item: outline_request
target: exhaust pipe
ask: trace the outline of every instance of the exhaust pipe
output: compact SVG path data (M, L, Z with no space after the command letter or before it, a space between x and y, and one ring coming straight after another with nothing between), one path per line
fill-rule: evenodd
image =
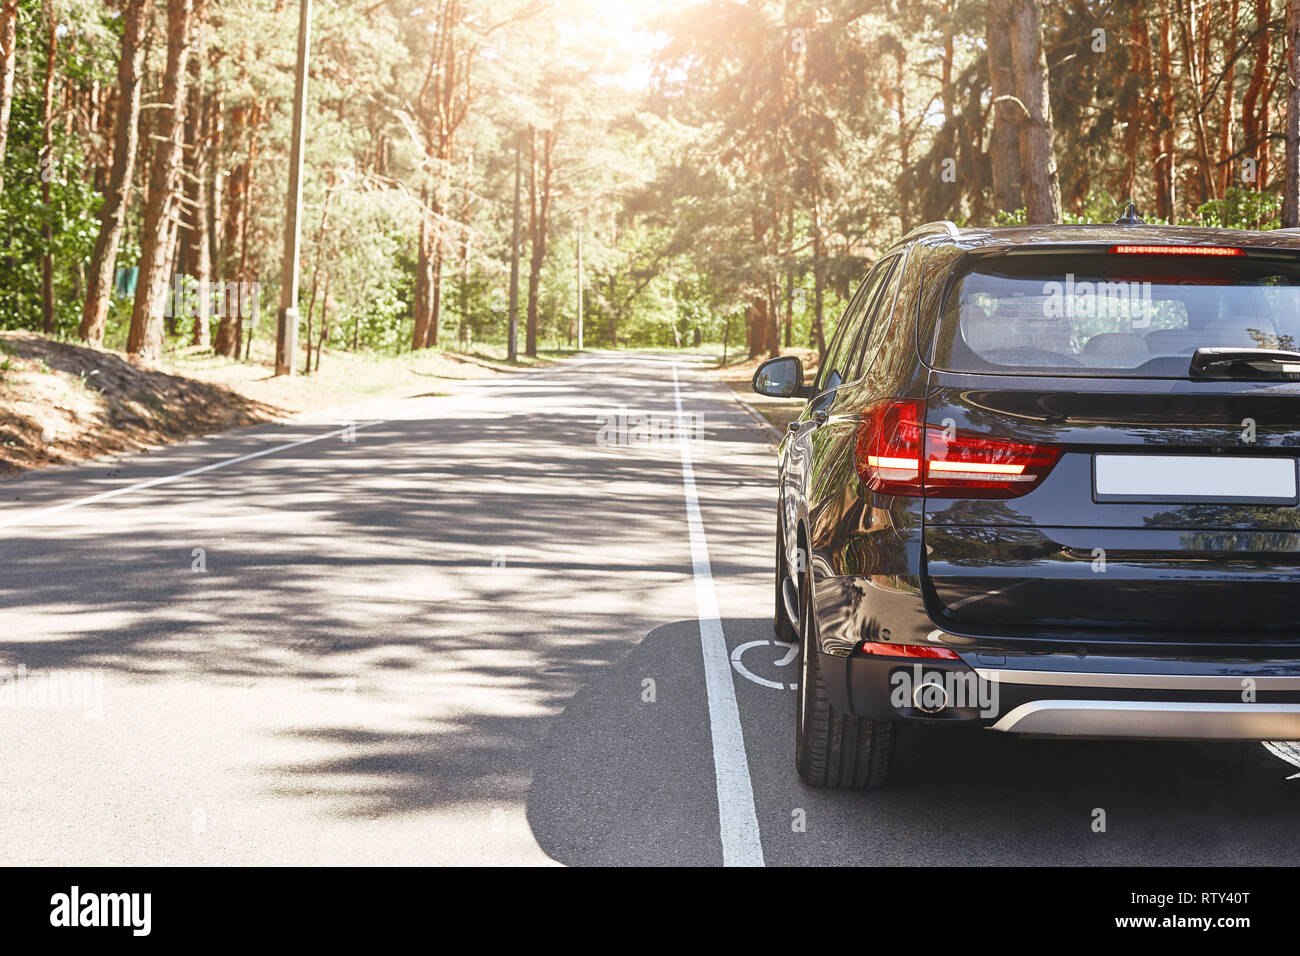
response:
M920 685L914 689L912 697L914 706L925 714L938 714L949 706L950 701L947 689L942 684L932 681Z

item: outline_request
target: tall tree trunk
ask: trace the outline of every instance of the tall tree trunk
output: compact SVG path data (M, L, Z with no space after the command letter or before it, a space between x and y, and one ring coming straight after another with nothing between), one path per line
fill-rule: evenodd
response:
M431 271L431 290L430 315L425 344L425 348L433 348L438 346L442 298L443 274L443 228L435 229L434 246L430 265Z
M617 348L618 344L619 311L616 305L616 282L615 275L611 272L608 278L609 298L609 319L608 323L611 347Z
M1157 84L1158 88L1158 102L1155 146L1153 150L1153 171L1156 184L1157 216L1174 223L1176 208L1176 186L1174 161L1175 145L1175 106L1172 64L1171 19L1167 14L1160 17L1157 26L1159 37Z
M194 271L199 291L196 313L193 318L191 345L207 348L210 342L212 264L209 227L208 172L210 154L207 103L202 87L206 47L206 30L207 0L198 0L195 13L197 24L197 42L192 64L191 86L186 127L188 134L190 167L185 186L190 226L185 232L190 245L185 254L186 261Z
M814 182L812 213L814 294L814 310L813 323L811 331L812 343L818 349L819 362L825 356L826 344L824 321L823 241L820 196L817 184Z
M1255 0L1254 11L1257 33L1257 41L1253 70L1242 104L1242 115L1244 138L1244 150L1250 153L1255 162L1255 174L1254 185L1257 190L1263 190L1267 180L1269 117L1269 99L1267 87L1271 63L1271 35L1268 28L1271 18L1271 0Z
M157 358L163 349L163 314L168 285L166 272L174 234L173 224L177 214L187 57L193 0L167 0L167 26L168 46L157 128L158 142L153 160L144 217L140 273L128 337L127 352L150 359Z
M542 133L542 147L539 155L537 149L537 132L531 130L530 151L532 171L529 188L530 214L529 226L530 250L525 355L536 357L537 351L539 317L538 310L541 272L546 258L553 164L553 153L556 137L555 128L549 128Z
M114 285L116 257L128 207L138 142L144 49L143 34L146 0L130 0L123 8L123 33L117 78L117 110L114 122L114 141L112 165L100 215L101 224L91 260L87 292L80 331L82 338L97 347L102 345L109 302Z
M1010 0L989 0L986 24L986 37L993 121L989 152L990 157L995 211L1014 212L1022 205L1020 179L1019 132L1021 111L1015 100L1015 85L1010 42Z
M1218 196L1227 196L1227 190L1233 183L1231 158L1234 152L1233 125L1234 90L1236 75L1236 60L1230 60L1225 67L1221 83L1222 102L1220 119L1216 184ZM1223 53L1226 61L1231 55L1238 33L1240 0L1229 0L1229 24L1227 33L1223 38Z
M462 242L458 244L460 287L460 303L457 340L459 349L468 349L469 325L469 285L472 254L473 182L473 166L474 150L472 146L467 149L463 193L464 198L460 218L463 233Z
M422 188L420 203L420 223L417 241L417 259L413 307L412 350L419 350L426 346L430 321L432 281L432 231L428 207L429 191L427 178Z
M247 135L248 141L244 158L234 166L224 184L225 201L219 270L226 281L234 280L241 284L246 281L246 238L252 198L252 177L257 151L257 127L261 117L260 105L255 99L252 104L242 104L233 108L230 116L231 134L228 138L233 150L239 145L242 137ZM243 342L243 319L238 303L233 308L227 296L213 347L217 354L239 359Z
M50 183L55 171L53 147L55 69L58 45L58 15L54 3L48 0L45 5L47 18L47 44L46 69L43 88L42 111L43 122L41 164L42 198L48 210L51 197ZM43 331L48 335L54 332L53 237L51 225L47 222L42 229L44 248L42 255L42 297Z
M1286 136L1285 179L1281 221L1283 227L1300 227L1300 0L1286 0L1287 63L1286 78Z
M1129 25L1130 77L1128 91L1129 113L1123 141L1123 172L1120 184L1120 200L1137 202L1136 185L1140 135L1149 123L1151 114L1147 94L1149 81L1152 74L1151 67L1150 35L1146 20L1138 7L1134 7L1131 14L1133 18Z
M793 327L793 314L795 257L794 248L795 237L794 226L794 204L787 202L786 244L787 263L785 276L786 280L784 333L784 346L788 349L792 347ZM699 336L699 329L697 325L695 334Z
M1197 159L1196 167L1199 174L1192 180L1197 193L1190 198L1194 208L1214 197L1215 182L1213 174L1213 163L1210 152L1210 138L1205 119L1205 110L1208 100L1208 64L1202 59L1205 37L1198 33L1198 26L1194 11L1189 0L1179 0L1176 10L1184 64L1183 73L1193 107L1191 114L1191 124Z
M211 177L209 191L209 255L214 273L218 272L222 258L222 244L224 233L225 200L224 191L224 151L225 147L224 126L224 97L220 84L208 99L208 113L207 122L209 133L208 141L209 145L208 164Z
M911 138L906 126L906 93L905 72L906 52L900 44L895 51L896 66L894 95L898 133L898 146L900 169L900 179L906 184L910 179L910 144ZM900 224L902 232L907 232L910 227L911 217L910 195L911 189L905 187L898 190L900 206Z
M1019 133L1019 141L1027 222L1034 224L1059 222L1061 218L1060 189L1054 150L1054 138L1050 106L1046 57L1043 48L1039 0L1012 0L1011 44L1017 95L1025 110Z
M16 60L16 28L19 0L0 0L0 193L3 189L3 165L6 149L9 121L11 111Z

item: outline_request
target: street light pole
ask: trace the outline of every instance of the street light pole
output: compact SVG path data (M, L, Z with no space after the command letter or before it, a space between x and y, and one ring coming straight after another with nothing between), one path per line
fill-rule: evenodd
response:
M311 0L300 0L300 16L297 55L289 189L287 198L281 288L281 297L278 320L276 359L276 375L293 375L297 344L298 320L300 221L305 122L307 71L311 9Z

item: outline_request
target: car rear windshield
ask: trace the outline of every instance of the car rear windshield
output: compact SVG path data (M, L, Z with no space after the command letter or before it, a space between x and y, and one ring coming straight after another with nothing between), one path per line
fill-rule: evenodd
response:
M1300 342L1300 262L1229 255L1099 253L1059 255L1011 255L981 259L957 281L946 298L935 343L934 366L945 370L988 373L1012 370L1021 375L1078 375L1109 377L1187 377L1193 352L1203 347L1295 350Z

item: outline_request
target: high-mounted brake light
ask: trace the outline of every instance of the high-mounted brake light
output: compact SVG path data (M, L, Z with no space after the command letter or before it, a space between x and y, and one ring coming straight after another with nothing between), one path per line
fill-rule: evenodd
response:
M949 648L906 644L891 644L875 642L864 642L861 649L865 653L880 656L951 660L962 660L957 654Z
M1205 246L1159 245L1116 245L1110 248L1109 252L1113 254L1146 254L1169 255L1205 256L1245 256L1245 251L1240 248Z
M1055 465L1060 456L1061 448L984 437L925 425L923 401L885 401L872 406L863 413L856 444L856 468L861 479L872 492L922 497L1011 498L1021 496L1036 487Z

